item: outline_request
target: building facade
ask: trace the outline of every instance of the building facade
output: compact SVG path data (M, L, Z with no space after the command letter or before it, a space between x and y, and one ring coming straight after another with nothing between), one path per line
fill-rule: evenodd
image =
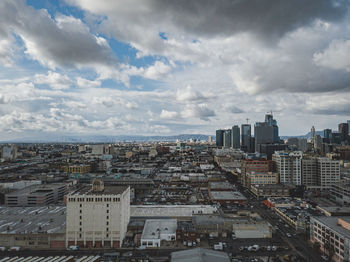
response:
M320 250L328 256L332 258L332 260L338 262L342 262L349 261L350 239L350 217L310 217L310 241L314 243L316 242L320 244Z
M286 152L284 151L276 151L272 156L272 161L273 161L276 172L279 174L280 178L280 183L297 185L301 185L302 183L302 157L303 155L301 151Z
M66 232L66 246L75 245L92 248L116 248L120 247L125 236L130 217L130 187L104 186L103 182L99 180L94 180L92 188L84 188L83 190L71 193L67 197L67 209Z

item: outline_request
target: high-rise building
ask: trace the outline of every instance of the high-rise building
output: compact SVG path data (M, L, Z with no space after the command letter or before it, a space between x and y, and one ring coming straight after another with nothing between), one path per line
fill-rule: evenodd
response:
M216 130L216 146L218 147L222 147L223 145L223 138L224 130Z
M328 140L328 143L331 141L332 131L331 129L324 129L323 134L323 136L327 143Z
M331 143L336 144L341 144L342 140L342 134L338 132L333 131L331 137Z
M347 123L349 127L350 125L350 120L347 120ZM349 131L348 135L350 135L350 128Z
M299 138L298 146L298 150L304 152L308 151L307 150L307 139L303 138L301 138L300 140Z
M310 158L303 158L302 161L302 184L308 188L316 187L318 184L318 180L317 163L317 159L316 157L312 157Z
M211 143L213 142L213 140L212 136L208 136L208 142Z
M316 127L312 126L311 131L311 138L315 138L314 137L316 133L315 128Z
M92 187L86 187L67 195L66 234L66 247L73 245L90 248L97 247L108 247L119 248L121 245L127 231L127 226L130 219L130 187L107 186L100 180L93 180Z
M225 130L223 136L223 145L226 149L227 148L231 147L231 129L227 129L229 130Z
M338 130L341 135L341 141L344 142L342 141L347 141L348 139L349 127L348 123L340 123L338 126Z
M241 148L240 147L240 129L238 125L234 125L232 128L231 134L232 142L231 141L232 148L237 149Z
M252 152L250 151L251 147L251 125L249 124L242 124L241 127L241 142L242 150L246 152Z
M277 173L279 174L280 178L280 183L288 184L301 185L302 183L302 156L303 156L302 152L298 151L289 152L281 151L277 151L272 155L272 159Z
M340 162L337 160L332 160L328 158L324 157L319 157L317 160L318 164L317 169L318 167L318 173L319 185L321 190L328 189L330 189L332 184L338 183L340 180Z
M321 151L322 147L322 139L320 135L315 135L313 140L314 150L319 151Z
M273 119L273 115L271 114L266 114L265 118L265 122L259 122L255 123L254 131L255 143L255 150L256 152L260 152L260 145L263 144L270 144L279 143L280 141L278 133L278 130L277 121Z

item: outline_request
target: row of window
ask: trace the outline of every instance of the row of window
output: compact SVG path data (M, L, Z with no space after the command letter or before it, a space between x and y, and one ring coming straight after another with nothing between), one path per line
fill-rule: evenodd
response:
M120 198L119 197L111 198L103 198L99 197L93 198L94 197L88 198L79 198L71 197L67 199L69 200L67 201L72 202L120 202Z

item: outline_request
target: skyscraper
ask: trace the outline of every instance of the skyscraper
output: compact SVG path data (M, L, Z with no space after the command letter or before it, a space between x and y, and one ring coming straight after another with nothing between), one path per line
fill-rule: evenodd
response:
M249 124L242 124L241 127L241 140L242 150L246 151L244 152L249 152L251 147L251 125Z
M231 141L232 148L239 149L240 147L240 129L238 125L234 125L232 128L231 135L232 143Z
M222 147L223 145L223 136L224 130L216 130L216 146L218 147Z
M256 152L260 152L259 144L268 144L279 143L279 139L277 121L273 119L273 115L271 114L266 114L265 118L265 122L258 122L256 123L254 128L255 146L255 150Z
M338 130L341 135L341 139L342 143L343 141L347 141L348 137L349 130L349 126L348 123L340 123L338 126Z
M227 129L229 130L225 130L223 136L223 145L226 149L227 148L231 147L231 129Z
M331 139L332 131L331 129L324 129L323 133L323 137L324 137L326 143L330 143Z

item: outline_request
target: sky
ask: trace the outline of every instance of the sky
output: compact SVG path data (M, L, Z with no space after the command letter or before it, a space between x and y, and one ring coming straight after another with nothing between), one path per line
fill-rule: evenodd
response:
M350 0L247 0L116 0L0 0L0 140L29 137L42 138L57 135L169 135L189 133L214 134L216 129L263 121L266 113L272 111L280 129L280 135L304 135L314 125L317 131L326 128L337 129L337 125L350 119Z

